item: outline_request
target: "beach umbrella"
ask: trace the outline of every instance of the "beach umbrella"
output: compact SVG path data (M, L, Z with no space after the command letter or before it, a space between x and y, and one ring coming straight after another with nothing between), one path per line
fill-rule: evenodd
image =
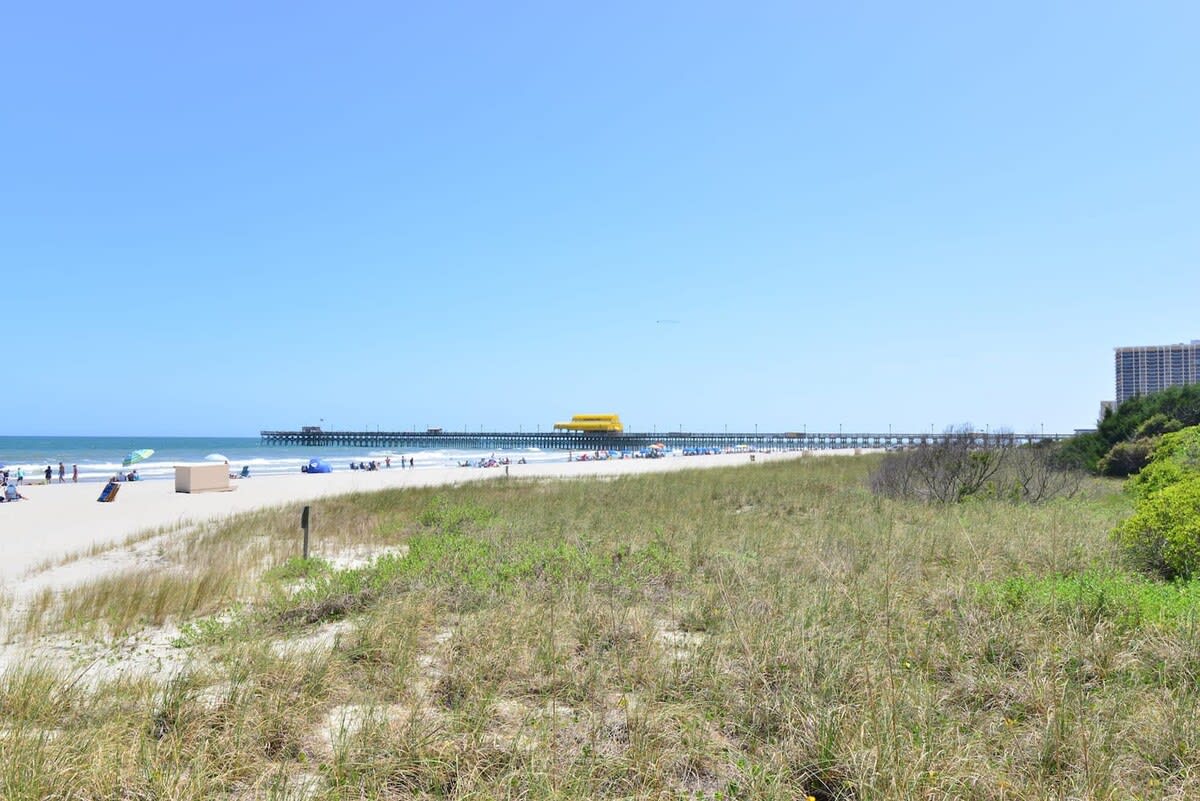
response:
M227 462L229 461L227 457L221 454L217 453L211 453L204 457L206 461L221 462Z
M156 452L152 449L141 449L133 451L126 455L122 461L122 465L127 467L150 458Z

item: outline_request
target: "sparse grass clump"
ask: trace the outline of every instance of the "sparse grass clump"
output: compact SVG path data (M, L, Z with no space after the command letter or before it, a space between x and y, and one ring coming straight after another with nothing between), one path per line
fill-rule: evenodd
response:
M314 559L299 560L294 510L267 512L199 531L171 548L173 565L203 551L213 558L179 572L191 580L222 565L228 579L205 590L151 592L153 580L130 577L132 612L114 612L119 584L46 606L38 617L49 630L64 626L131 631L159 619L182 623L174 652L193 661L175 673L99 680L27 666L0 676L0 798L476 798L947 799L1190 797L1200 790L1196 676L1200 674L1195 585L1158 583L1126 571L1108 531L1129 512L1130 500L1116 485L1095 482L1077 497L1028 506L980 496L967 504L928 504L873 496L865 481L878 459L838 458L600 481L510 482L379 493L316 503ZM377 548L381 555L347 564L339 554Z

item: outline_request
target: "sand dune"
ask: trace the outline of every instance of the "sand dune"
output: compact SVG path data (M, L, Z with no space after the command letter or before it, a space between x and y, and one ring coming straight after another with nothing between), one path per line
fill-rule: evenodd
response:
M123 484L115 503L96 503L101 484L71 484L22 487L28 501L0 504L0 533L4 557L0 570L0 585L6 585L38 565L99 544L116 543L137 532L214 519L255 509L305 501L333 495L397 487L431 486L503 478L505 468L423 468L404 470L395 468L374 472L347 471L321 475L277 475L233 482L236 491L204 494L177 494L171 481L152 481ZM750 464L749 454L602 461L546 463L509 466L512 477L559 477L606 476ZM755 454L757 462L798 457L799 453Z

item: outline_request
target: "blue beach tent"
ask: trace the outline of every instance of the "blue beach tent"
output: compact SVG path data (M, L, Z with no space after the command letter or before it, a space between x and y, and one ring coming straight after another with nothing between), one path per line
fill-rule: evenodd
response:
M328 463L319 459L311 459L308 464L307 469L307 473L332 473L332 466Z

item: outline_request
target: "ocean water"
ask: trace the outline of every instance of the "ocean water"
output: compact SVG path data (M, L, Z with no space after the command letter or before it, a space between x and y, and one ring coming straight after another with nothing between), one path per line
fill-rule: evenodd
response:
M566 461L566 452L530 448L503 450L438 450L359 448L332 446L295 448L261 445L258 438L142 437L0 437L0 464L13 475L20 466L28 479L42 479L47 464L52 467L54 482L58 481L58 462L64 462L67 482L71 480L72 466L78 464L80 481L104 481L122 469L122 458L133 450L150 448L156 451L150 459L125 470L137 469L140 478L152 480L174 478L174 465L212 462L207 457L218 454L227 458L231 471L240 471L243 466L249 466L252 476L297 472L312 458L320 458L330 463L336 471L348 470L350 463L375 461L382 465L386 456L391 455L394 469L398 469L399 456L415 459L415 469L455 466L464 461L475 462L494 454L497 459L507 456L514 462L523 457L528 462Z

